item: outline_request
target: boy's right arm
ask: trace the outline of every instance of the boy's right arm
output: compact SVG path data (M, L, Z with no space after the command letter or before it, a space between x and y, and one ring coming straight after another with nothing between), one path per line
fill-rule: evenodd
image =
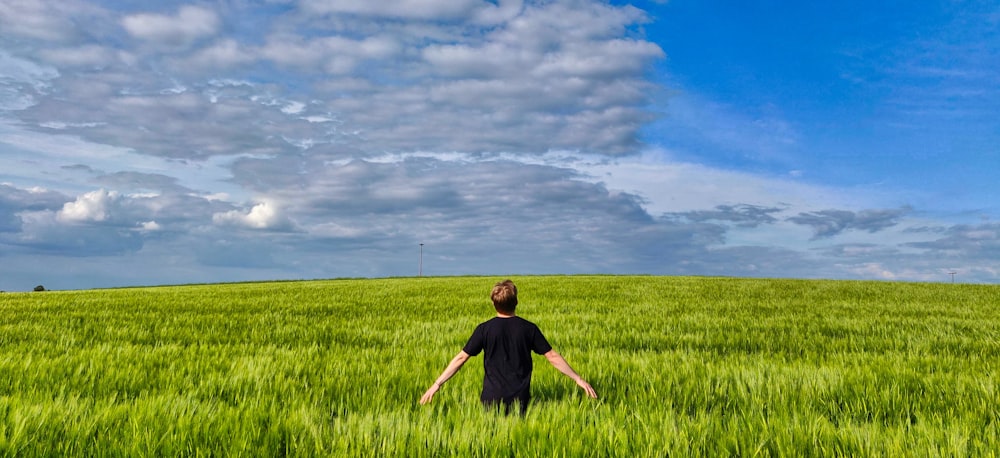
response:
M561 355L554 350L551 350L543 355L547 358L547 359L555 368L575 381L577 385L583 389L589 397L597 399L598 396L592 386L573 370Z
M433 384L428 389L424 394L419 401L420 404L426 404L430 402L435 394L445 382L451 378L464 364L470 357L463 349L454 357L446 368Z

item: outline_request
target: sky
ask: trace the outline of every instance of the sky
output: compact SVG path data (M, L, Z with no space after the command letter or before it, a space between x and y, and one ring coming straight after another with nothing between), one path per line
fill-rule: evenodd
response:
M0 0L0 290L71 289L240 281L429 275L640 274L987 283L1000 282L1000 197L994 176L1000 167L1000 3L955 0L914 2L693 1L503 0L264 0L258 1Z

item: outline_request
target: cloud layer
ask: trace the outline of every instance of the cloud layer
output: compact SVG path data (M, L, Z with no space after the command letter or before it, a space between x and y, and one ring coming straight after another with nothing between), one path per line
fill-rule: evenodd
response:
M0 149L5 165L0 174L0 258L4 258L3 290L27 289L42 281L49 289L231 280L416 274L419 243L424 243L424 274L631 273L941 280L944 272L964 266L963 277L979 282L998 279L989 255L997 253L999 228L993 223L954 225L923 218L918 209L784 178L727 171L669 159L671 154L643 141L642 129L658 115L650 111L651 98L663 90L649 78L652 69L666 54L641 31L652 19L638 8L595 1L281 1L252 6L240 2L206 5L167 3L120 9L102 3L71 0L35 0L0 4Z

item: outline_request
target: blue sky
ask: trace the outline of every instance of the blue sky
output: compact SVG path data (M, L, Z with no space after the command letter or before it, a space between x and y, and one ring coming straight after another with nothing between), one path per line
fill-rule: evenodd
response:
M995 67L998 43L996 3L954 2L844 2L820 4L811 2L675 2L656 10L662 25L648 35L663 45L668 57L658 68L669 76L663 83L681 92L675 103L710 105L706 109L687 105L682 119L655 124L649 129L653 141L691 154L682 158L722 167L739 167L777 174L795 170L811 182L843 186L866 186L904 193L908 202L929 211L954 212L954 202L972 203L995 213L996 194L990 176L998 163L995 152L1000 124L993 115L1000 104ZM730 136L699 135L712 121L724 123L714 129L737 131ZM718 147L720 141L732 140L727 149ZM740 131L739 122L754 124Z
M228 281L417 275L422 242L424 275L496 275L601 273L945 281L996 283L1000 277L1000 231L995 180L1000 142L1000 6L995 2L667 2L420 0L365 2L334 0L158 2L67 0L0 0L0 290L65 289Z

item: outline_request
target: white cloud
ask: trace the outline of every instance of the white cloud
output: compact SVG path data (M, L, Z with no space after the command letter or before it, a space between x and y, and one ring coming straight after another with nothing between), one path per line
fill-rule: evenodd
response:
M217 155L293 153L297 149L337 148L352 155L427 149L473 153L505 151L536 153L554 149L580 150L619 155L635 151L647 101L644 69L663 53L649 41L620 39L626 28L643 18L635 9L581 2L582 14L558 2L523 5L519 2L473 2L462 26L426 22L417 33L412 23L372 16L366 23L290 15L258 30L260 42L222 34L221 18L205 8L183 7L173 14L143 13L129 16L121 22L134 34L175 48L205 39L205 47L166 56L144 54L142 42L120 51L104 43L83 43L78 47L87 53L76 61L69 48L52 48L47 56L72 71L59 80L59 98L22 93L9 104L34 107L25 120L58 127L80 138L165 158L202 160ZM504 10L505 21L487 26L474 21L475 11ZM112 66L96 72L87 66L110 60ZM458 61L447 62L449 49L463 55ZM250 14L235 6L226 14ZM132 65L122 65L123 54L134 60Z
M370 233L363 228L359 227L353 227L336 223L328 223L315 224L309 228L310 235L325 238L353 238L364 237Z
M313 123L323 123L332 122L336 121L336 118L330 116L324 115L314 115L312 116L307 116L299 118L308 122Z
M531 65L541 60L542 56L533 52L522 52L500 43L488 43L481 46L448 44L428 46L422 50L423 56L430 64L434 66L434 70L448 76L477 78L482 77L490 77L497 78L502 76L518 74Z
M636 194L643 199L643 207L652 215L709 209L719 205L746 204L768 206L778 203L799 211L813 211L835 208L861 209L884 206L886 196L873 196L867 193L826 187L779 177L768 177L746 172L720 169L698 164L672 161L669 152L662 150L648 150L641 154L611 159L595 155L553 152L533 158L516 159L531 163L568 167L579 172L582 179L604 184L610 189Z
M474 20L479 23L486 24L498 24L509 20L515 17L521 12L524 5L524 0L500 0L497 2L488 2L477 11Z
M457 20L472 16L480 9L486 7L486 2L479 0L393 0L371 1L337 0L301 0L300 4L308 11L321 14L352 14L364 16L434 20ZM502 1L505 5L512 2Z
M146 13L130 15L122 19L122 25L128 33L135 37L158 45L163 44L174 46L186 46L196 40L214 35L218 30L220 22L216 13L210 9L194 6L182 6L174 16Z
M144 231L152 232L160 230L161 226L155 221L147 221L139 223L139 227Z
M93 190L93 174L102 171L133 171L147 173L168 174L176 177L178 185L203 194L216 196L216 200L227 201L232 198L241 199L248 197L249 193L226 181L230 175L229 166L236 156L215 156L203 162L185 162L145 155L133 150L87 141L73 135L47 133L28 130L21 126L11 124L0 119L0 147L3 151L4 163L0 176L7 174L18 179L11 181L25 188L41 186L70 195L82 194ZM46 123L46 127L60 132L73 127L92 128L96 125L73 125L60 122Z
M943 269L939 267L928 265L923 268L917 268L895 265L887 265L882 262L868 262L855 265L847 264L838 266L860 278L872 278L881 280L900 281L939 282L949 281L951 277L948 273L952 269ZM997 277L995 273L990 273L979 278ZM960 275L959 280L963 280Z
M533 72L539 76L568 76L602 78L614 77L624 74L635 74L641 72L647 63L652 59L662 58L664 54L658 45L643 41L617 39L587 44L562 54L552 56L539 65Z
M50 129L61 130L74 127L78 128L95 127L102 125L102 123L68 123L56 121L49 121L38 124L41 127L48 128Z
M36 104L36 99L32 96L12 88L0 86L0 111L5 110L24 110Z
M281 65L292 66L310 69L322 69L331 74L348 74L363 61L387 59L396 55L402 49L394 39L383 36L374 36L356 39L339 36L330 36L315 38L307 38L296 35L283 34L269 37L267 43L259 50L262 56Z
M292 101L282 108L281 111L286 114L297 114L301 113L306 106L305 104L297 101Z
M60 73L57 68L47 65L40 64L28 59L15 56L5 51L0 50L0 85L14 84L19 85L24 85L31 88L37 92L46 92L50 85L50 81L59 77ZM0 105L0 110L4 107Z
M292 223L283 212L279 205L275 201L265 200L256 204L247 212L236 210L214 214L212 218L213 222L218 225L234 225L253 229L272 230L287 230L292 227Z
M207 195L201 197L209 201L229 201L231 197L228 193L215 193Z
M111 208L120 195L117 192L100 189L100 190L89 192L78 197L75 201L66 203L63 207L55 216L58 221L69 223L82 222L97 222L104 221L109 218Z
M174 62L172 66L183 72L200 71L213 68L215 69L226 68L251 63L258 59L254 49L248 47L231 38L225 38L197 51L189 58Z
M73 23L65 13L66 9L72 9L76 2L69 0L43 1L39 0L22 1L15 0L0 2L0 30L17 35L30 38L53 41L65 40L71 36L75 29Z
M45 60L55 65L62 67L105 67L120 61L131 61L128 53L108 47L92 44L87 44L82 46L47 49L40 54Z

